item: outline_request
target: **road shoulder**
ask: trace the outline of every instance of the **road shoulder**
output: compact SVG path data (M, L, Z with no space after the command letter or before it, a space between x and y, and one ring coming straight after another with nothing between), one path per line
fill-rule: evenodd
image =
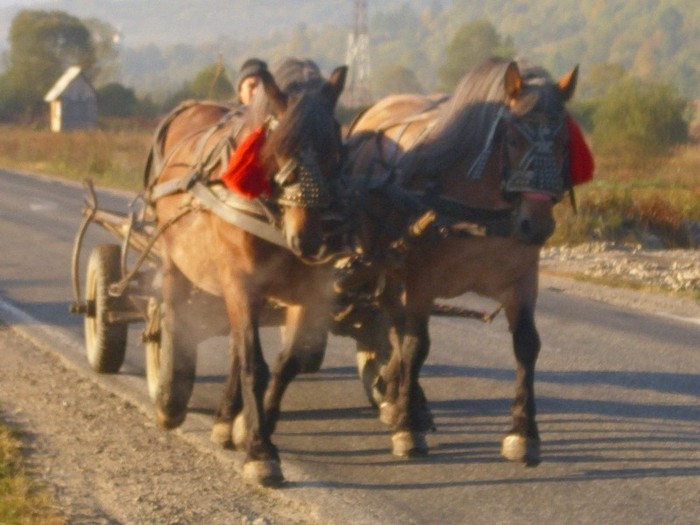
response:
M108 391L84 374L68 367L24 336L20 330L0 322L0 408L4 419L12 426L24 431L30 470L54 493L59 509L71 524L161 523L254 524L311 524L320 523L306 509L282 506L264 490L244 485L230 462L227 466L223 454L209 453L196 449L173 433L162 431L135 405Z

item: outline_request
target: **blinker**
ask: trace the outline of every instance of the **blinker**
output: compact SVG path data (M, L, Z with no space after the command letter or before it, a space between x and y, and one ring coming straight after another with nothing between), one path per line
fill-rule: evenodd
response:
M307 147L299 152L296 156L288 161L274 177L277 188L275 196L279 204L284 205L308 208L315 207L325 207L330 204L331 198L329 185L323 175L315 154L311 148Z
M551 196L553 200L558 201L562 198L565 188L566 171L568 164L567 159L562 159L561 164L557 162L554 146L556 137L563 129L564 121L531 116L526 118L515 120L512 124L515 128L530 144L528 151L523 155L517 167L506 171L503 190L507 196L529 192L545 193Z

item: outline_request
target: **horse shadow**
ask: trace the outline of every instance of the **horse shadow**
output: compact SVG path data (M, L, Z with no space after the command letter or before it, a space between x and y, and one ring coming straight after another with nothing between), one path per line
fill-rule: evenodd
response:
M625 398L589 399L578 396L543 395L538 397L539 418L542 441L543 461L554 469L522 469L521 475L513 476L510 469L497 479L463 479L425 482L381 483L328 480L323 486L379 490L414 489L543 483L575 483L580 481L688 477L700 477L700 457L696 457L700 444L700 405L693 403L666 403L666 395L698 398L698 375L679 373L593 371L543 371L538 373L539 384L579 387L592 386L631 389L645 392L644 401L637 401L628 394ZM388 440L389 430L376 420L376 411L368 406L357 405L340 409L319 409L288 410L283 413L283 421L312 420L324 428L301 433L321 438L337 439L338 445L316 450L282 446L280 452L293 455L302 460L340 466L370 461L400 471L419 467L463 465L469 473L480 466L501 465L506 469L513 467L500 457L500 437L506 432L511 398L503 396L490 398L460 397L429 402L438 429L427 436L432 449L426 458L408 461L391 457ZM485 379L511 383L514 371L503 368L465 367L426 365L424 369L426 381L433 378ZM351 367L332 369L334 380L353 380L356 373ZM358 437L367 445L350 449L343 445L344 439L352 439L355 445ZM339 420L358 420L358 426L336 425ZM290 483L298 487L314 486L315 482ZM308 380L320 381L320 375ZM553 470L561 473L549 476Z

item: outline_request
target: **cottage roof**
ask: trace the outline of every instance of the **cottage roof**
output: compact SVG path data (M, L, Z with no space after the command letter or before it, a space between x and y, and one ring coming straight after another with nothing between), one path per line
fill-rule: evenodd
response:
M51 102L59 98L63 93L77 77L81 75L82 69L78 66L70 66L47 93L44 98L44 102Z

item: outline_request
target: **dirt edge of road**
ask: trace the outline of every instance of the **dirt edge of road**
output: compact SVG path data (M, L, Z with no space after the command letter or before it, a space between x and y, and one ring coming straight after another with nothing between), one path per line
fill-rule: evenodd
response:
M99 380L98 376L80 368L61 358L50 348L29 334L27 327L11 326L3 319L0 323L0 415L8 424L24 433L30 472L55 495L58 511L70 524L229 524L236 523L258 525L317 524L327 522L318 516L314 507L286 497L283 492L257 488L243 483L233 453L196 445L178 432L166 432L156 427L151 414Z

